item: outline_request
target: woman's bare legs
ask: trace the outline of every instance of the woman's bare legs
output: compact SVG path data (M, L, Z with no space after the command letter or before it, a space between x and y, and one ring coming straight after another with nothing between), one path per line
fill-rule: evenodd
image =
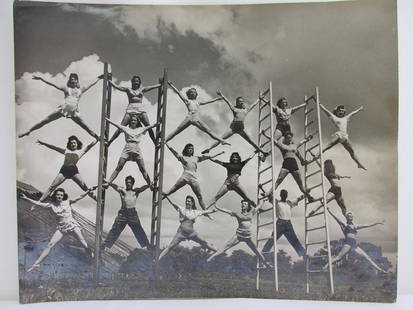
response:
M21 138L25 136L27 136L32 132L38 129L39 129L47 124L60 118L63 116L60 111L55 111L49 115L43 120L36 124L28 131L24 133L19 135L18 137Z
M168 246L168 247L164 249L161 253L159 257L159 261L160 260L165 256L183 240L180 236L180 235L177 231L177 233L171 242Z
M332 141L324 148L323 153L327 151L328 150L333 147L341 141L339 140L341 139L337 138Z
M331 263L332 265L343 258L351 249L351 246L348 244L344 244L340 251L339 252L337 256L333 257ZM328 263L322 268L324 269L328 268Z
M213 149L222 143L218 141L215 141L210 147L206 149L201 152L203 154L208 153ZM229 129L228 131L224 133L224 135L220 138L224 140L225 140L234 135L234 133L232 129Z
M337 204L338 204L341 209L343 215L345 216L347 212L347 210L344 199L343 198L343 197L338 198L340 199L336 199ZM327 202L329 202L328 199L327 197ZM335 198L334 194L333 195Z
M268 154L268 153L259 148L259 146L253 141L252 140L249 136L245 131L241 131L243 132L237 133L242 137L251 145L258 151L265 155L266 157Z
M137 114L140 121L144 126L150 126L149 118L148 117L146 112L141 113ZM148 130L149 134L149 135L153 142L155 143L155 135L153 130L152 128Z
M361 163L356 155L354 150L350 142L348 141L344 141L342 144L344 148L348 151L352 159L357 163L358 167L358 168L362 169L367 170Z
M196 196L199 203L202 209L205 210L206 208L205 202L204 202L200 187L199 183L191 182L193 183L189 183L190 186L195 195Z
M214 246L210 244L205 240L199 236L197 235L191 239L192 241L196 242L202 246L203 247L208 249L209 251L216 252L218 251Z
M283 138L283 133L278 129L277 128L274 132L274 139L278 141L282 136Z
M76 174L76 175L72 177L72 180L85 192L89 190L88 186L86 184L83 180L80 174ZM89 196L96 201L97 201L97 198L95 194L91 192L87 195Z
M130 114L126 112L121 122L122 127L123 126L127 126L129 124L130 118ZM117 129L116 130L115 132L109 140L111 144L121 133L121 130Z
M99 136L89 128L80 116L78 115L79 116L74 116L70 118L83 129L90 135L96 139L97 140L99 140Z
M149 176L146 170L143 158L140 158L136 159L136 162L140 171L148 185L152 187L152 184Z
M311 202L313 199L313 198L309 193L309 192L305 190L302 180L300 171L298 170L291 172L292 175L300 189L302 193L306 195Z
M249 201L254 207L256 204L253 200L248 197L243 187L242 188L241 184L240 184L236 186L235 185L233 190L240 195L243 199Z
M213 202L210 202L207 208L209 208L214 204L223 196L229 191L227 185L225 184L224 183L217 193L212 201Z
M211 129L210 129L206 123L201 120L198 120L192 124L202 131L209 135L211 138L216 140L220 142L221 144L226 145L231 145L222 138L218 137L217 135L213 134Z
M34 263L27 271L28 272L30 272L39 267L41 263L48 255L53 247L62 239L63 235L58 229L53 235L49 242L47 246L42 252L39 257Z
M168 136L165 141L166 142L170 141L173 138L188 127L190 124L191 126L191 121L189 119L185 118L177 128L170 134Z
M90 247L88 245L81 232L81 229L79 227L75 227L75 230L74 228L73 233L76 238L82 245L83 246L90 257L93 258L93 254Z
M207 259L207 263L208 262L212 261L215 257L220 255L224 253L229 249L235 246L240 242L238 239L237 235L234 235L227 243L222 250L220 250L216 252Z
M263 264L267 267L272 267L265 259L261 253L260 253L256 247L256 246L251 239L247 239L249 240L245 240L245 242L248 246L254 253Z
M117 166L114 171L110 177L108 181L108 183L112 183L118 175L123 168L125 164L127 161L126 159L121 157L118 162Z
M187 184L189 184L186 181L181 178L179 178L175 184L174 184L170 190L165 193L163 198L172 194Z
M365 251L358 246L354 249L354 252L363 257L377 270L384 273L388 273L377 265Z
M53 181L51 185L49 187L43 194L39 200L39 201L43 201L47 198L48 198L51 193L61 184L66 180L66 177L63 176L63 174L59 173Z

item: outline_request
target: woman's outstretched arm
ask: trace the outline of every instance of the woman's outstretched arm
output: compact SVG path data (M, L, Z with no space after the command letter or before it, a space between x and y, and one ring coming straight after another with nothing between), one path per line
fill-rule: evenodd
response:
M304 103L296 106L291 109L291 114L292 114L299 110L300 109L305 107L307 103L305 101Z
M20 193L20 198L30 202L31 204L32 202L35 206L44 207L48 207L49 205L49 203L45 203L38 201L32 199L28 197L23 193ZM35 209L32 206L31 210Z
M143 87L142 92L144 93L158 88L162 85L161 84L157 84L155 85Z
M82 89L82 93L85 93L87 91L97 83L103 76L99 76L97 79L88 86Z
M51 86L63 92L65 92L65 88L63 87L58 86L52 83L45 80L41 77L33 75L32 78L32 79L37 80L39 80L50 86Z
M175 87L171 81L168 81L168 84L172 89L180 98L186 105L187 103L187 98L185 98L179 90Z
M65 149L63 148L58 147L51 144L46 143L40 140L35 141L40 145L42 145L48 148L58 152L62 154L65 154Z
M349 118L360 112L364 110L364 109L361 105L361 107L354 111L353 111L346 116Z
M378 222L371 224L358 225L357 228L358 229L362 229L372 227L378 225L384 225L384 220L380 222Z
M218 205L214 204L214 207L218 210L222 212L231 215L229 216L233 216L234 211L233 213L232 211L222 208L218 207Z
M89 188L89 189L78 197L74 199L69 200L69 203L72 204L76 203L77 202L87 196L90 192L94 191L97 187L98 186L96 186Z
M111 86L120 91L125 92L127 91L127 88L125 87L120 86L114 83L113 81L109 80L108 81L108 82Z
M93 146L97 144L98 142L98 140L95 140L85 147L79 158L79 159L84 156L87 152L93 148Z
M199 156L199 162L203 162L202 161L210 159L210 160L221 155L225 153L225 151L222 151L214 155L203 155Z

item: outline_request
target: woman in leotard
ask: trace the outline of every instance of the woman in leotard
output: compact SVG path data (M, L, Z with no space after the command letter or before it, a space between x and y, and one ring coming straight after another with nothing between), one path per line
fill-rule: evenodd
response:
M330 183L331 186L326 195L326 199L327 203L335 199L341 210L344 216L346 216L347 209L345 203L344 199L342 195L342 190L338 180L345 178L350 178L350 176L342 176L336 173L334 163L329 159L324 161L324 174ZM317 212L323 205L321 205L308 214L311 215Z
M181 242L187 240L191 240L198 243L204 248L210 251L216 252L217 251L214 246L210 244L197 234L193 226L197 217L204 215L208 215L217 211L215 209L198 211L196 208L195 200L192 196L188 195L185 201L185 207L182 207L174 203L167 196L166 198L179 214L180 225L178 229L176 234L171 242L168 247L163 250L159 257L159 260L163 258L166 255L175 247Z
M55 146L39 140L37 140L37 143L62 154L65 156L63 164L58 174L48 189L43 194L39 201L43 201L60 185L67 179L73 180L82 190L87 191L88 187L82 178L79 172L77 165L78 161L97 143L97 140L91 143L82 150L82 142L74 135L69 137L67 142L66 149ZM96 200L96 196L92 193L88 193L90 197Z
M220 255L224 253L228 250L236 245L241 242L245 242L258 258L266 267L270 268L273 267L269 264L258 250L252 239L251 227L252 225L252 217L259 211L259 207L255 209L253 209L248 200L242 200L241 203L241 212L235 212L221 208L216 205L215 206L216 209L231 216L236 218L238 222L238 227L235 234L227 243L222 250L215 253L207 259L208 262L212 261L215 257Z
M276 106L273 106L273 113L275 114L277 122L276 128L274 134L274 140L278 140L288 132L291 132L291 127L289 121L291 115L300 109L305 107L306 103L290 108L288 108L288 103L287 98L281 97L277 102Z
M384 225L384 221L371 224L367 225L355 225L353 222L353 215L350 211L346 213L346 223L344 223L337 217L327 208L329 212L339 225L345 237L343 246L339 252L337 256L333 257L331 263L333 264L340 260L347 254L352 251L364 258L377 270L384 273L388 273L378 266L364 250L357 245L357 234L358 230L371 227L378 225ZM324 269L328 268L328 264L324 265Z
M83 198L97 187L89 189L83 194L77 198L72 200L67 200L68 196L63 188L59 188L54 191L51 197L51 203L45 203L33 200L27 197L23 194L21 194L21 198L33 203L31 210L32 212L36 206L50 209L55 214L57 221L57 229L50 240L46 248L42 252L38 258L26 272L30 272L37 268L39 268L41 263L48 255L52 249L64 236L69 234L74 236L79 241L91 258L93 258L93 255L81 232L79 223L73 218L72 211L72 205Z
M171 82L167 82L173 90L185 104L188 111L188 114L179 126L166 138L166 142L170 141L173 138L189 126L191 125L195 126L207 134L213 139L218 141L224 145L231 145L216 135L215 135L205 122L200 118L200 114L199 110L200 106L215 102L222 99L221 97L216 98L206 102L199 102L197 99L198 94L195 88L191 88L187 90L186 95L182 94Z
M32 132L44 126L49 123L58 119L62 117L70 118L71 119L82 128L88 132L91 136L98 140L99 136L95 133L88 127L80 116L78 104L82 95L98 82L103 76L100 76L92 83L88 86L82 89L79 84L79 79L77 73L71 73L67 82L67 86L58 86L52 83L47 81L42 78L37 76L33 76L33 80L39 80L63 92L64 94L65 102L58 106L57 110L53 112L46 118L32 127L30 130L18 136L20 138L28 135Z
M299 187L302 193L306 195L309 201L313 201L313 197L305 190L297 162L296 158L299 158L302 165L305 164L304 160L297 149L306 142L310 141L313 137L311 135L297 144L294 143L293 138L293 133L287 131L284 136L283 142L280 142L274 138L273 142L280 150L282 154L283 158L283 163L281 168L274 188L272 189L266 194L267 196L274 192L283 181L287 175L291 173L291 174ZM264 131L261 132L266 138L271 139Z
M128 101L129 103L126 109L125 114L121 122L121 125L124 126L128 125L130 120L131 115L136 115L141 123L145 126L149 126L150 124L148 116L142 102L144 93L160 87L160 83L152 86L142 87L141 79L137 74L131 78L131 87L122 87L117 85L110 80L108 82L116 89L120 91L125 92L128 97ZM121 131L117 130L113 135L107 144L109 145L120 135ZM150 129L149 132L150 137L155 144L155 137L154 133L152 129Z
M347 150L351 157L356 163L360 169L367 170L361 163L356 155L351 143L350 144L349 136L347 131L348 123L352 116L364 110L362 106L360 108L350 113L346 117L346 110L344 106L340 105L335 108L332 113L320 104L320 106L333 123L338 130L332 136L333 140L327 145L323 151L323 153L337 144L341 143L346 150Z
M147 172L145 166L144 161L141 150L139 146L141 140L143 135L152 128L160 124L156 123L150 126L142 127L138 127L139 123L138 119L136 115L131 115L129 122L129 127L117 124L106 118L109 123L116 127L124 133L126 143L118 162L117 166L112 174L109 179L108 183L112 183L118 175L124 166L127 161L133 161L137 163L139 169L148 185L153 189L153 185Z
M242 161L240 156L238 152L233 152L230 157L229 162L224 162L211 158L210 160L226 168L227 170L227 177L224 183L217 193L212 201L208 206L208 208L214 204L223 196L229 191L234 191L240 195L243 199L249 201L251 205L255 206L256 205L254 201L248 197L245 191L239 182L239 178L242 170L245 165L255 156L256 152L255 152L249 157L243 161Z
M170 146L166 144L172 153L182 165L184 170L181 176L170 190L164 193L164 197L170 195L175 192L182 187L188 184L191 188L195 194L202 209L205 210L206 208L201 192L199 181L197 177L197 164L202 161L216 157L224 153L225 152L221 152L215 155L211 156L204 155L200 156L194 156L194 148L193 144L186 144L183 150L181 155L175 150Z
M219 91L217 91L217 94L222 97L222 98L227 104L231 110L234 118L231 124L229 129L221 138L225 140L232 136L232 135L237 134L241 136L258 151L264 155L268 154L261 149L260 149L258 145L254 142L252 140L249 136L245 131L245 126L244 122L246 117L251 110L259 103L259 99L252 104L247 108L245 106L243 97L237 97L235 106L231 104L227 98ZM202 150L202 154L208 153L214 148L218 146L221 142L215 142L208 148L203 151Z

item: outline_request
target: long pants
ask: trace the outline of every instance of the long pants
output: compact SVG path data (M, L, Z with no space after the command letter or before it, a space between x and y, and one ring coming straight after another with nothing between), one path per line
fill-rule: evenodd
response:
M127 225L131 228L139 244L143 247L148 247L149 243L147 236L141 225L136 209L131 209L124 208L120 209L112 227L106 239L102 245L109 248L113 245L118 238L121 233Z
M303 256L305 254L305 250L298 239L296 235L290 220L286 220L278 219L276 224L277 236L277 241L281 236L285 235L285 236L289 242L293 247L299 256ZM263 248L263 252L269 252L273 246L274 242L273 238L272 238L268 239ZM274 233L274 231L271 236L272 237L273 237Z

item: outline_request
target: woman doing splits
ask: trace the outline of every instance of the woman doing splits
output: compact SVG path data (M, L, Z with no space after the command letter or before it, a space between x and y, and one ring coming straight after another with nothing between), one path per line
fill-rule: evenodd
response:
M196 210L196 206L194 198L192 196L188 195L185 202L185 208L178 205L174 203L167 197L166 197L169 202L179 213L179 217L180 225L178 229L176 234L171 242L168 247L163 250L159 257L159 260L163 258L166 255L175 247L181 242L187 240L191 240L200 244L204 248L210 251L216 252L217 250L210 244L198 235L193 226L197 217L210 214L216 212L216 209L206 210L200 211Z
M217 94L222 97L222 98L227 104L231 110L233 114L234 118L230 126L230 128L221 138L225 140L232 136L232 135L237 134L244 138L247 142L251 144L255 149L265 155L268 154L261 149L260 149L258 145L254 142L252 140L245 131L245 126L244 122L246 117L251 110L259 103L259 99L252 104L247 109L245 106L243 97L237 97L235 106L231 104L227 98L219 91L217 91ZM202 154L208 153L214 148L218 146L221 142L216 142L209 147L209 148L202 151Z
M64 162L58 174L50 186L47 191L44 192L39 201L43 201L60 185L67 179L73 180L82 190L87 191L88 187L80 175L77 165L78 161L97 143L97 140L91 143L82 150L82 143L77 137L73 135L68 138L66 149L60 148L56 146L37 140L37 144L45 146L64 155ZM93 193L89 192L90 197L96 200L96 197Z
M76 199L67 201L68 196L63 188L56 189L51 196L52 200L50 203L44 203L30 199L23 194L21 194L21 198L26 200L34 204L31 209L31 212L37 206L45 208L50 208L55 215L57 220L57 229L50 240L46 248L42 252L38 258L34 263L26 272L30 272L39 267L41 263L48 255L53 247L62 239L64 235L71 234L81 243L91 258L93 258L93 255L82 234L79 223L73 218L71 205L83 198L96 188L96 187L90 189Z
M153 185L152 184L149 176L145 168L144 162L141 150L139 146L142 137L147 131L156 126L160 124L157 123L146 127L138 127L138 119L135 115L131 115L129 122L129 127L117 124L106 118L108 122L116 127L124 133L126 143L118 162L117 166L107 182L112 183L124 166L127 161L132 161L136 162L144 178L147 183L152 189Z
M302 193L306 195L310 203L314 200L312 196L305 190L297 162L296 157L300 159L301 164L304 165L305 164L304 160L300 154L298 148L305 143L312 139L311 135L297 144L294 143L293 138L293 133L289 132L285 132L283 143L273 139L273 143L280 149L283 157L283 163L278 177L274 188L272 189L266 194L267 196L274 192L283 181L290 172L300 189ZM262 133L266 138L271 139L268 135L266 135L263 129Z
M333 264L338 261L342 259L345 255L351 251L359 255L364 258L377 270L384 273L388 273L378 266L368 255L364 250L357 245L357 231L361 229L372 227L376 225L384 225L384 221L371 224L367 225L362 225L358 226L354 225L353 220L353 215L351 212L347 212L346 217L346 224L341 221L327 208L329 212L339 225L345 237L343 246L337 256L332 259L331 263ZM324 267L324 269L328 268L328 262Z
M215 135L205 122L201 120L199 110L200 106L215 102L222 99L221 97L216 98L212 100L205 102L199 102L197 99L198 94L195 88L191 88L186 91L186 96L181 93L171 82L167 82L176 94L177 93L180 98L185 104L188 111L188 114L179 126L166 138L166 142L170 141L173 138L189 126L194 125L202 131L209 135L213 139L218 141L224 145L231 145L216 135Z
M131 78L131 87L122 87L117 85L110 80L108 82L116 89L120 91L125 92L128 97L129 104L128 105L124 116L121 122L121 125L124 126L128 125L130 120L131 115L136 115L141 123L145 126L149 126L150 124L148 116L142 102L144 93L160 87L160 84L155 85L151 86L143 87L142 88L141 79L137 74ZM107 144L109 145L120 135L121 131L117 130L113 135ZM155 137L154 133L152 129L150 129L149 132L150 137L155 144Z
M340 105L335 108L332 113L328 110L322 105L320 104L322 109L330 119L338 130L332 135L333 139L325 148L323 151L323 153L340 142L343 146L349 153L351 157L357 164L358 168L362 169L367 170L361 163L356 155L354 150L350 142L348 133L347 132L348 123L351 117L356 114L363 110L363 107L360 108L350 113L346 117L346 110L344 106Z
M90 129L84 122L79 113L79 108L78 106L81 96L99 81L103 77L100 76L92 83L88 86L84 88L80 88L78 75L75 73L71 73L67 82L67 86L58 86L52 83L47 81L42 78L37 76L33 76L33 80L39 80L63 92L64 94L65 102L57 107L57 110L53 112L46 118L32 127L30 130L18 136L20 138L28 135L32 132L44 126L49 123L58 119L62 117L70 118L77 124L82 128L87 131L90 135L96 139L99 139L99 136Z
M251 237L252 216L259 212L259 208L253 209L249 202L250 201L242 200L241 203L241 212L235 212L221 208L215 205L216 209L229 215L236 218L238 222L238 227L234 236L227 243L222 250L218 251L207 259L208 262L212 261L215 257L224 253L228 250L236 245L241 242L245 242L263 264L268 268L272 267L259 252L252 240Z
M273 106L273 113L275 114L277 122L276 128L274 134L274 140L278 140L288 132L291 132L291 127L289 121L291 115L300 109L306 106L306 103L290 108L288 108L288 103L287 98L281 97L277 102L276 106Z
M243 162L238 152L235 152L231 154L229 162L224 162L211 158L210 160L226 168L227 170L227 177L224 183L215 196L212 202L208 206L208 208L214 204L223 196L229 191L234 191L240 195L243 199L249 201L251 205L255 206L255 202L249 198L240 183L239 180L243 167L255 156L256 152L246 159Z
M200 156L194 156L194 148L193 144L186 144L183 150L181 155L171 147L167 144L166 144L175 157L181 162L184 170L181 176L174 185L168 192L164 193L164 196L167 196L175 192L182 187L186 185L189 185L195 194L202 209L205 210L206 208L201 192L199 181L197 177L197 164L205 160L213 158L220 155L224 153L224 152L219 153L213 156L208 156L204 155Z
M344 216L346 216L347 209L342 194L342 190L338 180L345 178L350 178L350 176L344 176L338 175L335 171L335 167L331 159L329 159L324 161L324 174L330 183L331 186L327 193L326 198L327 203L335 199L341 210ZM318 211L323 205L321 205L309 213L310 216Z

